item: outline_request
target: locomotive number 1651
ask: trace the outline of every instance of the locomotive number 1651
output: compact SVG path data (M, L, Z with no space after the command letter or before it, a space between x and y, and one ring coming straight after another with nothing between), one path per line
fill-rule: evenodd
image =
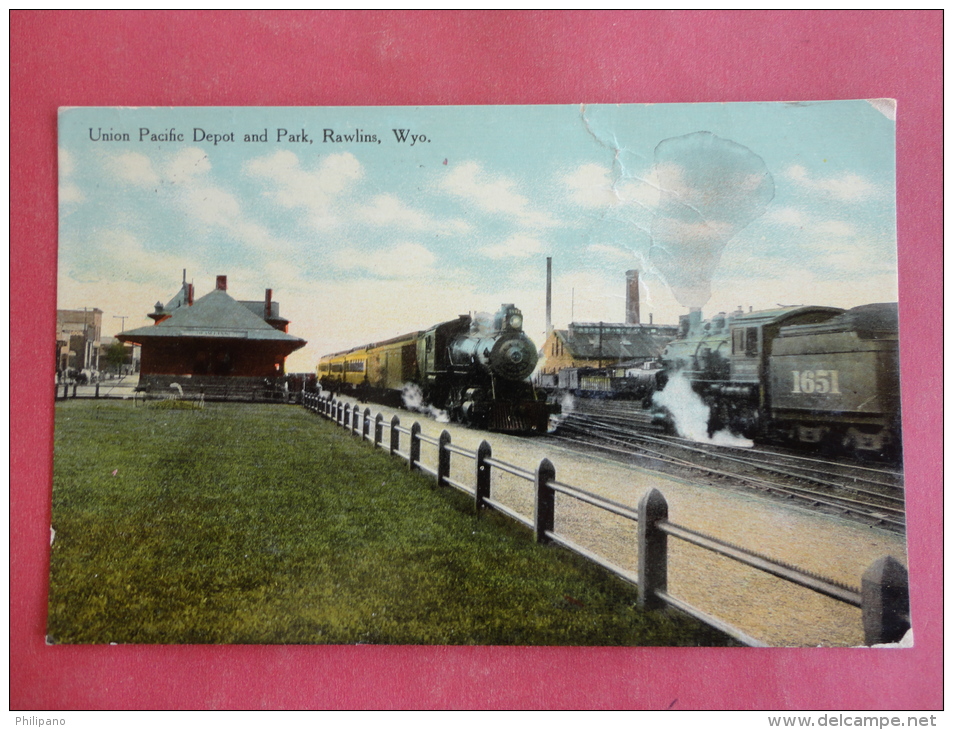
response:
M815 394L831 394L840 395L839 382L839 372L835 370L810 370L800 371L794 370L792 373L793 385L791 393Z

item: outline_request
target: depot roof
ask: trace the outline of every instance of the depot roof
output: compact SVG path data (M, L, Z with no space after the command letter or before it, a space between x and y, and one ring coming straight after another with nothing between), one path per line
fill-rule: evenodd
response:
M170 316L154 325L130 330L116 336L122 341L139 343L176 338L220 338L236 340L246 340L281 344L291 352L304 346L307 341L276 329L246 306L232 298L224 290L216 289L195 301L192 306L182 306L174 310Z

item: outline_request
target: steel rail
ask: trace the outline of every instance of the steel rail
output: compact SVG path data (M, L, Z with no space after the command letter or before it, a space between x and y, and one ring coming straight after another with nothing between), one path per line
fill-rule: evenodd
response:
M686 467L718 476L723 476L753 485L758 488L779 493L842 510L853 512L867 518L875 519L902 527L906 523L883 516L884 512L901 517L905 517L905 512L885 505L879 505L823 493L804 488L784 486L753 477L724 471L704 466L695 462L664 455L645 446L613 438L603 435L603 439L637 449L662 462ZM585 442L598 448L631 455L631 451Z
M794 454L771 452L753 451L744 447L716 443L706 444L702 447L696 446L698 442L678 436L662 436L647 434L644 429L634 428L624 429L613 423L600 423L598 419L587 415L580 419L589 424L613 431L621 436L630 436L657 443L678 445L688 450L710 455L714 452L718 457L728 460L734 458L754 466L763 466L768 469L780 470L768 460L768 455L792 462L806 462L807 466L789 464L787 468L811 470L817 471L817 465L858 472L869 472L879 476L902 478L902 474L884 469L877 469L856 464L848 464ZM902 486L872 479L867 477L862 477L866 483L894 490L902 490ZM827 476L858 479L847 474L827 471ZM827 484L808 473L795 475L814 479L823 484ZM732 457L720 452L727 451L740 452L744 454ZM572 426L575 415L571 415L567 420L568 426ZM878 495L889 499L888 495ZM839 487L846 485L834 484Z

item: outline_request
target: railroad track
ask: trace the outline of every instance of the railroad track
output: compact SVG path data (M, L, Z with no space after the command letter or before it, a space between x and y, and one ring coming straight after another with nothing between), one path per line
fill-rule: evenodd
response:
M839 462L765 448L744 448L696 442L663 434L660 428L652 427L650 415L631 405L594 409L589 403L586 411L597 410L601 413L575 411L563 420L555 439L598 449L621 457L637 458L652 468L696 476L701 474L718 486L741 486L797 502L819 511L840 514L860 521L898 531L905 529L902 473L889 468Z

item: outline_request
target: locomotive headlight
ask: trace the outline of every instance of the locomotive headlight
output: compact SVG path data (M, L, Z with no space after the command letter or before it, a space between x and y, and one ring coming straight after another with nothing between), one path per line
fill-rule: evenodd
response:
M513 314L509 317L508 321L511 328L516 329L520 329L523 323L523 319L521 314Z

